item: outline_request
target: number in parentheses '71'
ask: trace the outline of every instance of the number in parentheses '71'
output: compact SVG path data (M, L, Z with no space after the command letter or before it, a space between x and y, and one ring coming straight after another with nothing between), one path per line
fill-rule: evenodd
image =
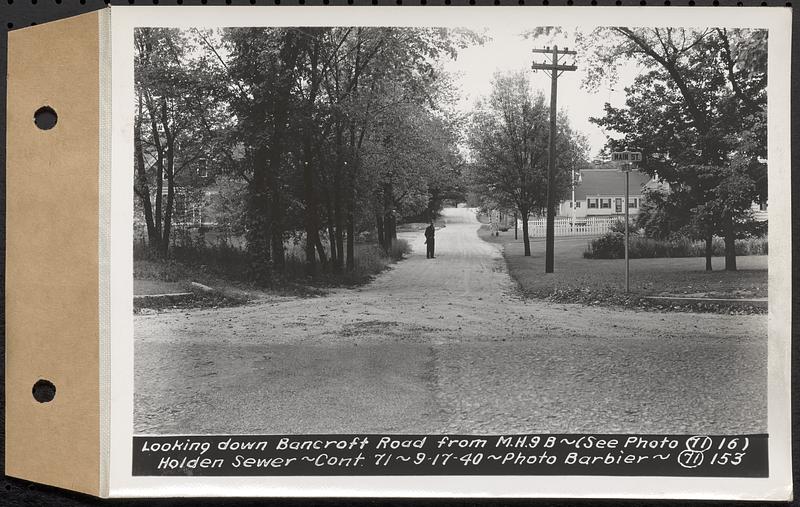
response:
M693 436L686 440L686 449L679 453L678 460L679 464L685 468L694 468L700 466L704 459L704 451L710 449L712 442L711 438L707 436Z

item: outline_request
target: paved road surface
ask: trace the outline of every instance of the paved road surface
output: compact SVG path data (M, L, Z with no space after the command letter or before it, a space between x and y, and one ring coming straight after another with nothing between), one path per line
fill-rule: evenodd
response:
M423 433L456 432L479 434L553 432L734 433L766 431L766 316L732 316L711 314L655 313L518 300L498 247L477 238L478 223L468 210L451 208L444 211L446 227L436 232L437 259L426 260L422 232L404 235L413 244L413 254L364 288L339 290L321 299L275 298L244 307L171 312L135 317L135 430L140 433Z

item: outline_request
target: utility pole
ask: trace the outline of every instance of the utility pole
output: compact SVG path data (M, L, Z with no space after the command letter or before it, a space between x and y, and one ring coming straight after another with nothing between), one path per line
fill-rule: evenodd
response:
M551 60L540 63L533 62L532 70L543 70L551 79L550 110L550 125L548 155L548 164L546 198L546 244L545 273L554 273L554 245L555 191L554 187L556 154L555 153L555 142L557 131L556 119L557 113L557 81L559 76L567 71L575 71L577 67L573 64L569 65L562 64L559 60L560 55L576 55L576 51L571 51L567 48L559 51L558 46L548 47L541 49L532 49L533 54L545 54Z

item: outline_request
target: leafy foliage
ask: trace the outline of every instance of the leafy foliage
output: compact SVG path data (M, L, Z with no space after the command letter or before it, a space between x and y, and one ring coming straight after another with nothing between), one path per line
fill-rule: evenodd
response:
M172 97L170 132L185 131L186 139L180 138L144 166L162 167L161 158L186 161L202 159L213 168L213 181L219 190L214 206L222 228L230 234L242 234L258 279L266 281L287 270L286 242L303 242L307 274L353 270L356 266L356 237L376 229L379 245L388 252L396 241L396 223L404 217L436 213L445 197L462 192L458 121L444 91L449 84L448 75L440 69L441 58L455 58L458 49L482 40L470 31L430 28L342 27L285 27L281 28L233 28L214 30L138 29L141 50L136 65L139 99L139 125L147 124L163 97ZM179 184L197 187L200 182L187 180ZM155 215L171 216L171 207ZM167 167L158 173L178 174Z
M496 73L490 95L479 102L473 114L468 137L469 146L474 160L471 167L470 178L475 192L494 204L494 208L518 210L523 226L523 238L526 256L531 254L527 228L528 216L542 212L546 205L549 146L549 109L541 92L532 92L528 77L522 72L505 74ZM567 118L562 114L557 119L555 191L556 198L565 195L571 182L571 173L585 158L587 142L570 128Z
M592 86L616 80L616 70L621 61L632 61L644 69L627 91L626 108L615 108L606 104L604 117L591 120L600 126L623 135L620 139L609 139L608 149L614 151L624 148L641 150L646 155L641 169L668 182L671 192L660 196L652 195L642 224L652 237L665 237L679 231L704 237L710 248L713 234L722 234L726 239L726 269L735 270L735 241L737 225L745 222L752 202L766 202L766 33L758 30L713 28L699 29L673 28L601 28L583 36L590 49L586 54L589 69L585 85ZM706 266L710 270L710 251L708 247ZM690 218L684 213L691 209Z

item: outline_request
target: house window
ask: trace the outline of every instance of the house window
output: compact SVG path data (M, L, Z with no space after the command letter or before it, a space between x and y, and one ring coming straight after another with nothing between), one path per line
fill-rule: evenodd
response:
M197 161L196 170L198 176L202 178L207 178L208 174L207 159L205 158L201 158Z
M587 199L587 207L591 209L599 207L598 206L597 199Z
M173 197L173 204L172 219L173 223L178 224L185 223L187 220L187 216L189 209L187 197L183 188L176 188ZM164 189L162 194L165 201L168 196L168 189Z
M576 201L575 203L575 207L576 209L581 207L581 203L580 201Z
M615 201L615 212L620 214L623 210L623 205L622 207L623 199L621 198L616 198Z
M600 208L610 209L611 207L611 198L603 199L602 197L600 200Z
M638 208L639 206L639 200L638 198L634 198L629 200L628 205L629 208Z

